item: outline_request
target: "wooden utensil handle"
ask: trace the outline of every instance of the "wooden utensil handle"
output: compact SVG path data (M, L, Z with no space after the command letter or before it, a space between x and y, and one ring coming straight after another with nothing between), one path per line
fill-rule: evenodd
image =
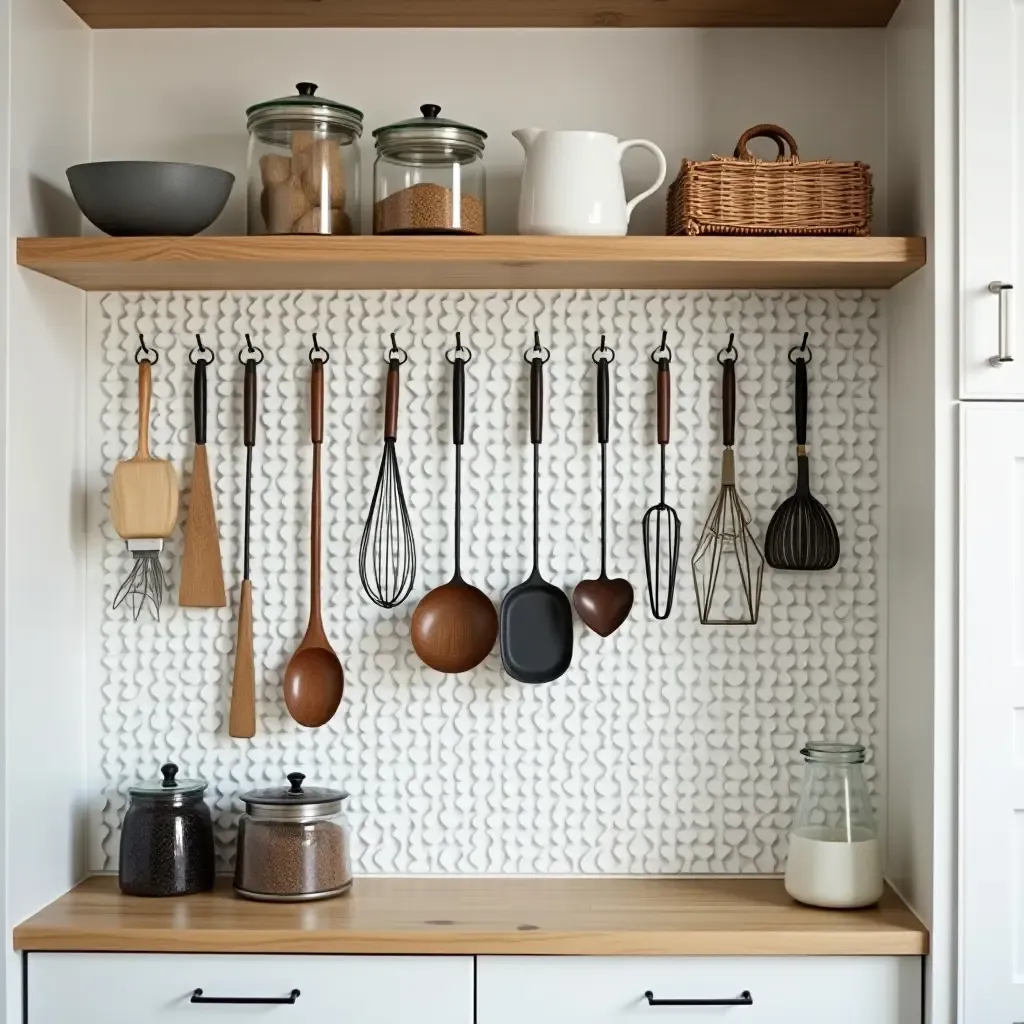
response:
M662 445L669 443L670 433L671 405L670 399L671 395L669 364L669 359L659 359L658 363L657 380L657 421L658 443Z
M598 377L597 382L597 426L599 443L604 444L609 441L609 393L610 389L609 378L608 360L602 359L597 362Z
M795 406L796 428L796 441L799 446L806 446L808 391L807 364L806 360L798 359L795 362Z
M257 388L256 361L252 359L246 361L244 375L244 443L246 447L254 447L256 442Z
M398 359L390 359L386 383L385 425L384 439L394 441L397 436L397 430L399 406L399 369L400 363Z
M152 390L151 363L144 359L139 361L138 397L139 403L138 441L136 459L145 460L150 459L149 442L149 426Z
M199 360L195 363L194 380L194 421L195 443L199 445L205 445L207 432L207 364L205 360Z
M543 403L544 399L543 376L543 364L541 359L536 358L531 361L531 412L530 416L531 422L531 443L537 445L542 442L543 424Z
M453 444L460 447L464 442L465 426L465 361L460 358L454 358L453 365L452 416Z
M730 359L723 362L722 393L723 443L727 448L734 445L736 392L735 381L735 360Z
M324 396L324 378L323 361L318 359L313 362L311 374L311 439L313 444L321 444L323 440Z

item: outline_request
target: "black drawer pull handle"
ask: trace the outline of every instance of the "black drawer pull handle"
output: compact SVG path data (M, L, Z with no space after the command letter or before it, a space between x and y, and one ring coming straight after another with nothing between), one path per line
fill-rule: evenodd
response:
M750 991L744 990L737 998L725 999L655 999L652 991L648 990L644 994L649 1006L753 1006L753 1001Z
M203 989L197 987L193 992L190 1000L191 1004L278 1005L291 1005L295 1004L300 995L300 990L294 988L289 995L284 997L209 997L203 995Z

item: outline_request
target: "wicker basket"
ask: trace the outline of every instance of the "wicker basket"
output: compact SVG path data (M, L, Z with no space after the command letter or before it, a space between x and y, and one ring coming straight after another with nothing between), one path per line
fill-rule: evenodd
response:
M795 140L783 127L763 123L742 134L732 158L716 156L706 161L684 160L679 174L668 190L667 229L668 235L869 235L873 190L870 168L861 162L800 161ZM780 149L776 161L763 161L750 155L746 145L758 136L774 140Z

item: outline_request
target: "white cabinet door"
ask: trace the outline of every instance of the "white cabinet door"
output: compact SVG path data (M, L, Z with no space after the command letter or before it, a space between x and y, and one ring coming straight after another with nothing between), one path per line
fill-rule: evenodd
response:
M1018 241L1024 228L1024 0L959 0L962 13L961 62L962 115L961 120L961 192L962 256L961 263L963 326L960 391L965 398L1024 398L1024 315L1013 317L1014 306L1024 314L1024 261ZM993 366L990 360L1000 355L1000 301L1007 318L1005 351L1013 360ZM1002 297L988 290L995 281L1015 286Z
M256 1020L278 1024L472 1024L474 991L472 957L134 954L33 953L28 955L27 1024L68 1024L78 1021L102 1024L218 1024L229 1021Z
M961 831L962 891L961 916L964 1024L1016 1024L1024 1021L1024 404L991 404L962 407L961 486L961 630L962 814Z
M477 1024L767 1024L794 1024L818 1021L829 1024L921 1024L921 957L548 957L510 956L477 958Z

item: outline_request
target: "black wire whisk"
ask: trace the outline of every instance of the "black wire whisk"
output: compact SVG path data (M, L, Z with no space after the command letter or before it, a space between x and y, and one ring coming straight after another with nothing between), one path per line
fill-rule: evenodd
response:
M414 584L416 569L415 540L406 504L395 448L397 433L399 398L399 369L408 359L407 352L397 347L393 333L391 349L385 359L388 364L385 407L384 444L377 481L360 543L359 562L360 581L367 596L380 607L394 608L408 597Z

